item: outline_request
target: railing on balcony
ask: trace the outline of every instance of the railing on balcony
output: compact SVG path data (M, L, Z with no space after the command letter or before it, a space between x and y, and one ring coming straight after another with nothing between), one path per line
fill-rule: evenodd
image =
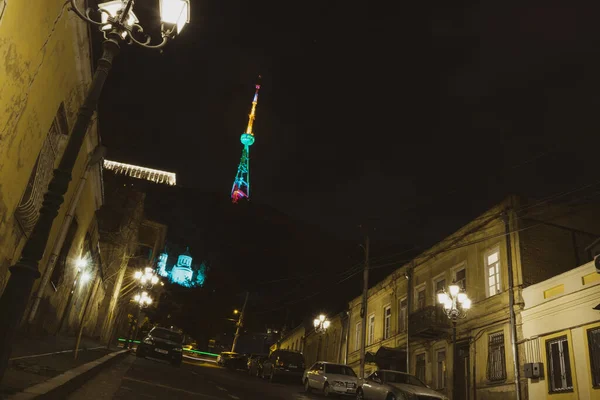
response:
M451 322L440 306L427 306L422 309L415 311L409 315L409 325L408 323L409 336L431 339L437 339L448 335L451 331Z

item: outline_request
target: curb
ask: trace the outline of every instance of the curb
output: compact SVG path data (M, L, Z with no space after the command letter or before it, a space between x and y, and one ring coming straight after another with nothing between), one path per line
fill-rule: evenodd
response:
M32 399L64 399L67 395L75 390L101 370L103 368L131 353L131 349L123 349L109 354L99 359L79 366L63 373L44 382L31 386L12 396L7 399L21 400Z

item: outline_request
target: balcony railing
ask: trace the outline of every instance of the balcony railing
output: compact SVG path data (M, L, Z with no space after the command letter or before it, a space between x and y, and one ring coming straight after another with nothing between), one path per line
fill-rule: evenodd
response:
M409 336L431 339L441 338L450 334L451 328L451 324L449 319L444 312L439 306L427 306L422 309L415 311L409 315L409 325L408 323Z

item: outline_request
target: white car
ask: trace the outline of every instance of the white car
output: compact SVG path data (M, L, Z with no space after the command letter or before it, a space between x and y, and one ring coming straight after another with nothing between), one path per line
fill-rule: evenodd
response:
M302 381L306 392L310 392L314 389L322 391L325 396L336 394L355 395L358 382L357 376L352 369L347 365L324 362L317 362L304 372Z
M448 397L428 387L415 376L401 372L389 370L380 370L373 373L368 377L362 381L357 391L357 400L417 400L421 399L436 400L448 400Z

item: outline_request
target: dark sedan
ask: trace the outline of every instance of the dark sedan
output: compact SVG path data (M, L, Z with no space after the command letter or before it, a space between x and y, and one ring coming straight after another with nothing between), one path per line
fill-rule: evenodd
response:
M182 361L182 354L183 336L181 333L166 328L154 327L141 342L138 346L135 354L140 357L149 357L161 359L169 361L173 366L180 366Z

